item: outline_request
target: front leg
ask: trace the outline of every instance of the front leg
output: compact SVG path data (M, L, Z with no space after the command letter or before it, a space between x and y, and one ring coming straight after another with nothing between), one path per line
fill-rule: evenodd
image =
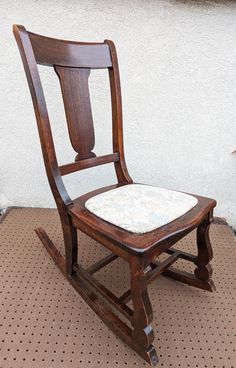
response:
M152 345L154 338L154 333L151 325L150 324L153 319L153 312L151 303L148 295L147 288L147 280L146 273L150 270L150 266L144 268L141 257L137 256L132 258L130 265L131 277L131 293L133 305L134 310L133 315L131 322L133 327L132 338L135 344L138 348L139 353L143 356L145 360L149 362L153 366L157 365L158 359L155 349Z
M213 252L209 236L209 232L210 226L213 220L213 210L208 213L208 214L202 223L198 226L197 231L197 240L198 254L196 259L194 262L197 267L194 272L196 277L200 280L206 282L209 286L211 291L215 291L215 285L211 279L212 273L212 268L210 262L213 257Z

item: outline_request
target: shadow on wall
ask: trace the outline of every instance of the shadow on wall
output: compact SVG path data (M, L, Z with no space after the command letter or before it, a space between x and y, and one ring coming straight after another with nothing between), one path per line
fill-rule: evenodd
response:
M219 5L235 4L235 0L205 0L207 1L201 0L172 0L171 3L176 4L180 4L191 5L191 7L195 6L196 7L213 7L218 4Z

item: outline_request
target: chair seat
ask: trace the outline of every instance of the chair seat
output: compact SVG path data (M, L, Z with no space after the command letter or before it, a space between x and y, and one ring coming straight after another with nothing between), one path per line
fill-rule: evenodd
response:
M71 216L72 224L77 228L108 248L113 244L133 254L156 251L154 250L159 247L161 253L163 244L168 248L177 241L200 224L208 213L215 207L216 201L212 199L200 196L184 193L175 192L155 187L139 184L129 184L123 185L115 184L87 193L73 200L73 205L69 207L69 212ZM134 188L145 187L151 190L164 191L170 195L172 199L180 195L182 199L187 198L195 201L191 203L191 209L181 207L184 213L174 220L160 227L145 233L134 233L116 225L94 214L87 208L90 202L90 199L99 200L101 194L121 193L126 187L130 187ZM123 200L127 212L127 207L132 216L134 220L134 208L130 207ZM148 202L152 204L152 213L158 213L158 205L153 212L153 200ZM140 206L139 215L143 213L143 206ZM139 200L135 194L136 203ZM174 208L173 201L171 201L172 208ZM155 226L158 226L156 221Z
M147 185L137 184L131 184L116 188L107 192L99 194L86 201L85 206L90 212L102 219L114 225L133 233L142 234L152 231L177 219L192 209L198 202L197 198L187 194L162 188Z

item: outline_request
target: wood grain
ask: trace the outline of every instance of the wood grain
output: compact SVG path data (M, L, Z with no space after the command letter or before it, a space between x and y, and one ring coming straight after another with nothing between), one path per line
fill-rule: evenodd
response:
M167 276L196 287L210 291L214 291L214 285L211 279L212 271L210 264L213 254L209 236L209 227L213 217L213 210L216 205L216 200L195 195L198 201L196 206L179 218L159 228L144 234L134 234L107 222L89 212L84 203L90 198L98 194L133 182L127 170L124 151L122 105L118 60L114 43L108 39L101 43L88 43L60 40L42 36L29 32L22 26L13 25L14 34L19 48L32 97L47 177L57 206L62 226L65 248L65 259L60 253L42 228L35 231L57 265L68 280L89 305L110 328L151 365L155 366L158 362L157 354L153 345L154 333L152 328L153 312L147 289L147 285L162 273ZM72 146L77 153L76 162L58 166L47 108L39 75L37 64L49 65L54 68L60 80L70 139ZM112 112L113 154L96 157L94 152L95 138L88 83L90 69L107 68L109 72ZM93 191L72 200L68 194L62 180L62 175L108 163L113 163L117 178L116 184ZM117 297L91 275L117 258L120 257L129 264L131 288L121 296ZM91 266L86 270L81 266L78 257L77 229L78 229L110 250L112 254ZM197 229L197 256L171 248L174 244L194 229ZM194 275L174 269L170 266L179 258L194 263L197 267ZM104 305L102 298L131 322L132 329L110 309ZM164 252L170 254L169 258L160 265L155 259ZM131 297L133 305L133 312L126 304ZM150 149L150 160L153 158Z

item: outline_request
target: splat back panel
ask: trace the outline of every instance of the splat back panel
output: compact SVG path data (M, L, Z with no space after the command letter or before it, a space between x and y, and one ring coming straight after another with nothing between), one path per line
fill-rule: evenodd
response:
M72 146L77 153L76 160L77 161L97 156L92 151L94 147L95 143L94 130L88 83L88 79L90 74L90 68L77 68L54 66L55 70L60 80L64 104L68 127L69 134Z

